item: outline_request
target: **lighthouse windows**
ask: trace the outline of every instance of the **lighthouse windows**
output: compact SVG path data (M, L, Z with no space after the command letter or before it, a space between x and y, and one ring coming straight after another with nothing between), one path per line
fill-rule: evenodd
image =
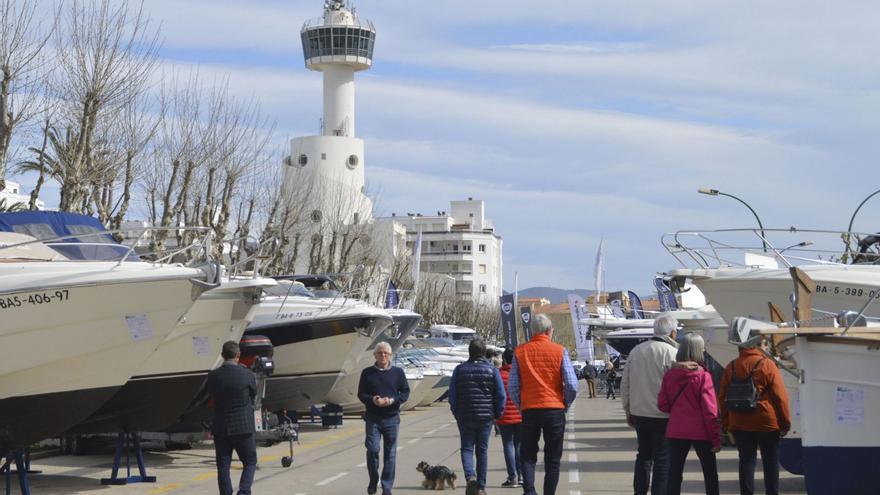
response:
M373 45L375 36L373 31L359 27L320 27L313 29L309 29L301 33L301 37L304 55L306 60L314 57L331 56L352 56L368 58L372 58Z
M297 162L300 167L305 167L308 163L308 156L305 154L300 154L297 159Z
M348 157L347 164L348 168L353 170L357 167L359 163L359 159L357 155L352 154Z

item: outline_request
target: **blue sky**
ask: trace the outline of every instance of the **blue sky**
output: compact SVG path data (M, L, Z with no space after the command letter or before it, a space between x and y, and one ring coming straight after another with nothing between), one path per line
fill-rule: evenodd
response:
M481 198L504 241L505 288L512 289L514 272L519 272L521 287L544 285L566 288L591 288L594 256L601 236L605 238L607 288L648 292L653 273L676 267L658 241L663 232L700 228L751 227L754 221L746 209L730 199L697 195L698 187L713 187L742 197L757 210L766 226L844 229L859 200L880 187L877 159L880 130L880 45L875 41L880 9L876 2L754 1L458 1L361 0L354 3L360 15L373 21L378 31L373 69L357 76L357 134L366 140L367 186L378 196L377 213L446 210L450 199ZM298 32L304 20L321 15L323 1L147 0L144 8L163 26L163 63L170 66L198 65L202 74L229 73L232 90L244 96L256 95L276 124L277 141L316 132L321 114L321 75L304 69ZM855 229L874 230L880 198L862 209Z

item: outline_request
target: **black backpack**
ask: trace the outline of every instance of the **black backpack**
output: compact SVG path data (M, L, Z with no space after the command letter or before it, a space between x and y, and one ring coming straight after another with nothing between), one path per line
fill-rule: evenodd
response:
M725 399L725 404L728 410L738 412L751 412L757 410L757 404L761 394L754 382L753 375L757 368L765 358L760 358L752 368L748 375L742 379L737 378L735 368L735 361L731 363L731 381L728 387Z

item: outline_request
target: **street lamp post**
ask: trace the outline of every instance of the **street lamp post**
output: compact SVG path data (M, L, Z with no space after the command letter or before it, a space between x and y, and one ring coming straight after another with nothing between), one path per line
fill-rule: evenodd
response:
M768 251L768 246L766 241L766 237L762 223L754 209L747 203L741 199L731 194L721 192L715 189L705 188L701 188L697 191L702 194L713 196L725 196L733 199L739 202L748 208L749 210L754 216L757 221L761 233L763 249L764 253Z
M852 215L847 229L846 236L846 251L849 252L850 250L850 239L852 231L854 220L857 214L865 203L873 197L878 194L880 194L880 190L877 190L866 197L858 206L855 210Z
M794 244L783 249L779 251L779 255L790 249L798 247L804 247L812 245L813 243L812 241L806 240L808 241L803 241L799 243Z

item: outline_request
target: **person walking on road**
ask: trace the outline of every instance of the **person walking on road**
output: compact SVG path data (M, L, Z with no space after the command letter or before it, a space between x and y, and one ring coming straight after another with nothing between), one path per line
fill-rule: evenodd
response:
M381 477L382 495L391 495L395 477L396 447L400 421L399 406L408 400L410 392L404 371L400 368L392 365L392 351L388 342L379 342L374 349L375 364L362 370L358 390L358 398L366 407L365 420L365 441L368 475L369 473L368 495L376 494L380 479L379 469L379 454L380 448L384 442L383 466Z
M741 495L752 495L754 491L754 476L759 448L763 465L765 494L776 495L779 491L779 440L787 434L791 426L788 395L780 372L773 360L768 358L769 343L763 336L756 336L739 345L739 356L725 367L719 391L722 427L733 434L739 454L739 482ZM737 411L729 409L728 395L732 381L744 382L750 379L759 393L753 410Z
M716 455L721 450L721 433L718 415L717 401L711 376L703 367L697 367L696 369L672 368L664 375L657 403L659 410L669 414L669 419L666 434L669 443L670 461L667 495L680 495L685 461L692 445L696 452L702 468L706 495L719 495L719 484ZM676 357L676 363L687 363L694 362L704 365L705 344L701 336L687 333L681 340Z
M536 495L535 476L539 439L544 436L544 470L543 495L555 495L558 483L565 428L565 413L577 395L577 381L567 350L562 346L552 342L553 330L551 321L546 315L538 314L532 321L532 337L529 342L518 347L515 351L509 377L508 388L513 402L522 412L523 419L522 428L523 489L525 495Z
M503 414L496 422L500 429L507 472L507 479L502 483L502 487L516 487L522 485L522 462L521 451L522 415L508 393ZM506 348L503 353L502 358L503 363L500 370L501 377L506 391L509 383L509 377L515 351L511 348Z
M597 394L596 391L596 381L598 377L597 370L588 362L584 367L582 371L582 375L586 382L588 386L589 398L595 398Z
M495 420L501 417L505 407L506 395L500 372L486 358L486 345L481 339L475 339L469 343L469 360L457 366L453 372L449 388L449 405L457 422L460 435L460 450L462 466L467 482L468 493L484 495L487 481L488 467L488 445ZM476 453L476 468L473 460Z
M668 414L660 410L657 403L663 377L672 365L677 351L676 334L677 320L668 314L657 318L654 323L654 337L635 346L628 356L621 383L621 397L627 423L636 430L638 447L634 468L633 488L635 495L646 495L650 489L651 495L666 495L668 480L668 444L666 437Z
M614 365L610 360L606 364L605 381L606 379L606 399L616 399L615 388L615 383L617 378L617 374Z
M221 352L224 362L221 366L211 371L208 375L206 384L207 390L214 404L214 417L212 426L217 470L217 477L220 495L233 495L233 490L230 474L232 452L235 451L243 465L238 488L238 495L250 495L257 463L257 456L255 440L255 425L254 402L256 395L256 377L252 371L239 364L240 352L239 344L234 341L228 341L223 344Z

